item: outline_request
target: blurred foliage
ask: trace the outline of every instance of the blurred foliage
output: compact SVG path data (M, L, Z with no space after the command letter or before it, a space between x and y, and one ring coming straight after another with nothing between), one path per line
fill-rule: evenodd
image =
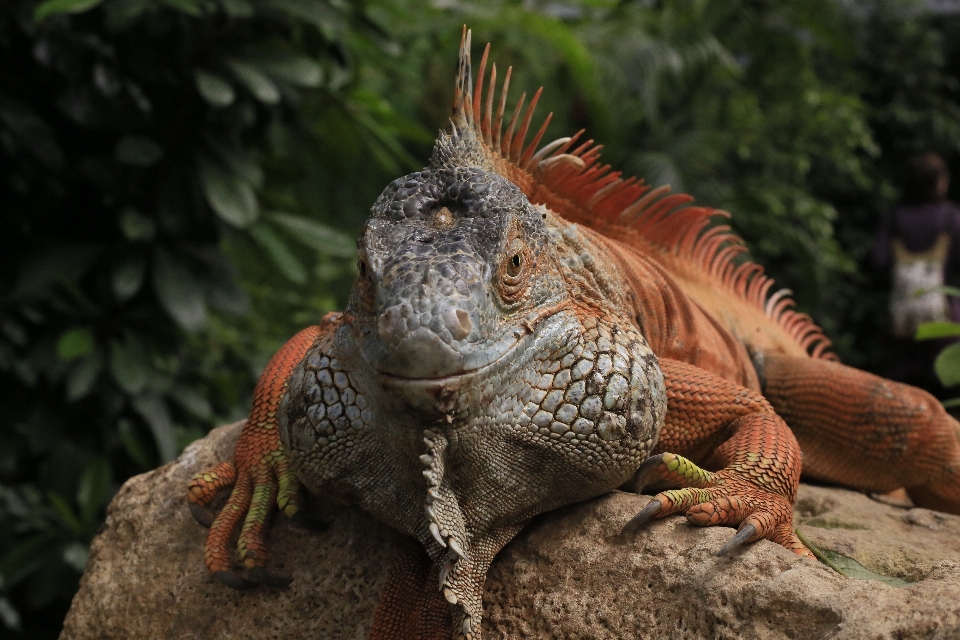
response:
M396 173L416 165L399 140L428 138L422 129L395 116L388 104L358 84L354 49L395 53L395 46L358 6L320 0L168 0L53 0L42 3L4 3L0 8L0 202L0 373L2 377L0 450L0 627L38 637L56 632L86 560L88 542L104 520L104 507L123 479L174 458L184 445L214 425L243 415L254 376L278 343L271 321L284 316L276 331L305 323L338 305L349 285L356 226L379 185L356 194L340 189L340 203L326 198L327 183L348 179L372 157L383 173ZM250 314L251 301L273 313ZM341 209L355 212L352 218L336 217Z
M914 3L825 0L493 1L432 0L21 0L0 4L0 405L7 419L0 426L0 637L52 637L57 633L107 503L124 479L170 459L208 428L244 416L256 375L284 338L344 303L353 277L354 240L370 205L386 183L425 164L435 131L447 123L460 26L472 26L475 46L490 40L499 68L514 64L511 99L544 85L541 113L556 112L549 134L557 137L585 127L614 166L695 194L701 202L734 212L733 224L780 283L794 289L799 306L827 328L846 362L874 368L882 364L886 281L865 263L879 215L896 203L899 170L909 152L938 150L960 176L958 19L922 13Z
M928 340L937 340L950 343L941 349L934 362L934 368L936 375L943 387L948 389L960 385L960 323L949 321L943 322L933 322L921 324L918 328L915 337L917 341ZM954 297L960 297L960 288L948 286L937 287L945 294ZM950 409L960 408L960 396L942 401L943 405Z

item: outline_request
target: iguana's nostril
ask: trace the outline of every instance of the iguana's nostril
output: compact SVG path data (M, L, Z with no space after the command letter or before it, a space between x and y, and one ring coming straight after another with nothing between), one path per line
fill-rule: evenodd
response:
M402 313L399 305L394 305L383 311L378 318L378 331L380 339L385 343L390 343L401 337L405 329Z
M466 337L472 330L472 322L469 313L464 309L452 307L447 307L443 313L444 323L454 339L460 340Z

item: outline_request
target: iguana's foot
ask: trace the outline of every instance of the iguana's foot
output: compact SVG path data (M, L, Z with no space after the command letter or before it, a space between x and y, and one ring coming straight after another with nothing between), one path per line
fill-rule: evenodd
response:
M222 463L212 470L195 475L189 486L188 497L191 511L201 524L208 523L210 527L205 548L205 564L218 580L231 588L244 589L261 584L272 586L284 586L290 583L289 578L265 570L267 555L264 537L267 526L276 506L287 515L292 517L302 509L302 498L299 493L299 482L291 472L282 449L266 451L252 463L242 464L239 452L243 443L238 443L238 463L242 467L238 473L231 462ZM243 571L234 571L229 542L242 518L243 524L236 547ZM211 523L209 506L221 492L233 488L225 505ZM269 443L270 437L262 429L247 429L240 437L257 440L260 445Z
M291 579L269 572L265 569L267 554L264 537L269 520L277 508L291 518L303 512L303 499L300 493L301 484L290 468L289 461L281 445L277 423L277 409L291 372L320 334L320 327L310 327L295 335L271 360L261 377L255 390L253 408L236 446L233 462L224 462L213 469L194 475L188 487L188 500L191 511L200 523L210 527L204 552L205 564L218 580L231 588L244 589L258 585L285 586ZM237 543L237 552L243 571L234 571L229 543L241 519L243 524ZM214 518L210 506L221 493L232 488L230 496L218 515Z
M624 534L634 531L653 518L662 518L675 513L684 513L689 522L698 526L739 525L737 534L716 554L722 556L745 543L766 538L800 555L814 557L797 537L792 526L793 509L790 502L783 496L760 488L739 470L727 469L717 472L705 471L684 457L670 453L663 453L646 460L637 473L638 485L660 480L685 488L660 492L623 529Z
M739 526L739 531L720 551L721 556L743 543L763 538L772 540L798 554L813 557L792 530L792 508L800 478L802 453L796 439L787 425L760 394L690 364L662 357L660 363L667 389L668 410L655 454L640 466L631 484L638 493L644 486L659 480L680 488L660 493L625 527L625 531L634 530L652 518L683 512L691 523L702 526L723 525ZM704 465L720 471L710 472L670 450L704 458Z

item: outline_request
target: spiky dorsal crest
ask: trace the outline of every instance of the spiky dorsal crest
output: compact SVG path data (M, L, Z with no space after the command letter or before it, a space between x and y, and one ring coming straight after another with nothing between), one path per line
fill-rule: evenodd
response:
M725 211L691 205L692 196L670 192L670 186L652 188L636 177L621 178L622 174L599 162L601 146L590 140L579 142L584 130L548 143L537 149L553 114L548 114L528 145L526 138L542 88L536 92L524 112L525 93L521 95L504 132L503 127L512 68L508 68L494 112L497 75L496 64L492 65L485 101L483 87L490 46L485 47L474 86L470 59L471 33L465 26L460 48L452 121L454 128L452 136L460 160L470 159L516 183L532 203L544 204L559 215L622 241L656 249L679 262L699 270L720 286L771 318L814 357L836 359L835 355L826 351L831 343L808 315L794 311L790 290L783 289L769 295L774 281L764 274L763 267L742 256L747 251L742 239L727 225L713 223L716 217L730 217Z

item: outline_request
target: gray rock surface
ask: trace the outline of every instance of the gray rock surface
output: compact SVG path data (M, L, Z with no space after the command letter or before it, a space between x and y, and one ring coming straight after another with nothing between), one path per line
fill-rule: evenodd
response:
M626 539L619 530L650 498L617 492L536 518L497 558L488 577L484 601L484 638L960 638L960 517L887 505L851 491L802 485L795 512L797 527L815 543L854 557L868 568L914 582L906 588L844 578L822 564L798 557L764 540L722 559L713 555L734 532L729 528L702 529L689 526L682 517L669 517ZM205 530L193 520L186 506L185 487L191 475L231 455L240 424L222 427L189 447L177 461L128 481L112 501L105 528L93 543L90 559L60 638L67 640L119 638L365 638L397 535L357 509L338 511L329 530L301 531L280 518L270 534L271 563L295 580L289 588L236 592L223 587L205 572L201 558Z

